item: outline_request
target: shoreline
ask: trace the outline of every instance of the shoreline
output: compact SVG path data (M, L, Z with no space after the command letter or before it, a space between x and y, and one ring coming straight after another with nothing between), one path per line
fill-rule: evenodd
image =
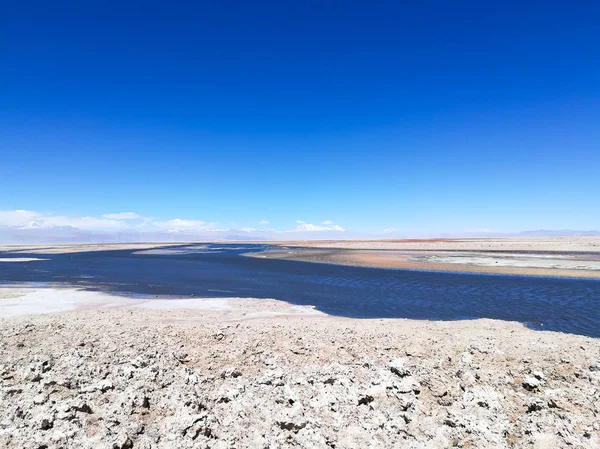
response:
M435 239L369 240L262 241L226 242L243 244L250 243L268 246L266 251L243 254L248 257L292 260L340 265L432 272L463 273L590 279L600 279L600 237L548 237L506 238ZM134 243L35 245L0 245L0 251L15 257L11 259L5 258L0 263L30 260L19 255L66 254L93 251L128 250L148 253L173 248L212 244L208 242Z
M282 244L286 246L299 246L317 248L379 249L412 250L449 250L453 249L467 251L537 251L552 252L571 251L591 253L600 253L600 236L566 236L564 237L515 237L479 238L434 238L412 239L379 239L325 240L277 241L267 242L275 245Z
M512 276L540 278L575 279L590 280L600 280L600 272L592 272L569 270L545 270L529 269L525 270L517 268L490 268L465 265L465 266L434 264L424 264L420 266L417 264L404 264L362 263L358 260L354 261L315 260L309 257L280 257L264 256L262 252L241 254L246 257L287 260L318 264L347 266L356 267L428 273L437 273L479 275Z
M246 257L277 259L351 266L433 272L486 274L589 279L600 279L600 238L588 237L589 238L533 239L477 239L385 241L334 241L282 242L274 243L264 252L246 253Z
M287 260L316 264L333 265L390 270L423 273L457 274L478 276L479 275L502 276L510 276L530 278L535 278L596 280L600 280L600 274L592 273L570 273L562 274L558 272L537 271L533 270L525 272L525 271L516 269L513 271L487 270L480 270L479 267L464 267L464 269L458 268L452 265L448 268L436 266L434 267L429 266L422 268L398 266L369 265L357 263L344 263L328 261L320 261L298 258L275 258L266 257L264 258ZM260 258L260 256L254 256L250 253L242 255L245 257L251 257Z
M81 312L93 310L161 310L170 311L183 310L216 314L220 314L221 319L233 320L255 317L304 315L302 316L326 316L326 314L316 310L311 306L300 306L273 299L246 298L234 297L216 298L169 296L148 297L125 295L112 292L89 290L67 286L57 286L39 287L22 284L13 286L0 285L0 320L22 317Z

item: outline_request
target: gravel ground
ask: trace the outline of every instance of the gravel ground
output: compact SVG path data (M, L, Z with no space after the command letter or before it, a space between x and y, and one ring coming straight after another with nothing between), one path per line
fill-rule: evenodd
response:
M239 313L210 310L157 310L110 308L0 319L0 447L13 448L372 448L503 448L600 448L600 341L586 337L528 330L519 324L487 320L452 322L436 322L401 320L357 320L307 314L286 315L286 303L257 314L255 299L249 315L242 300L235 300Z

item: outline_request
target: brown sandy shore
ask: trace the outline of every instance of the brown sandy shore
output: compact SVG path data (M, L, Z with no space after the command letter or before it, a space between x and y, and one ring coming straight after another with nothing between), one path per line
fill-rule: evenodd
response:
M599 448L600 443L600 340L579 336L530 330L517 323L487 320L444 322L402 320L362 320L339 318L273 300L235 299L146 302L75 290L32 289L0 290L0 313L20 307L20 299L29 304L28 315L0 319L0 448L383 448ZM37 315L66 295L69 312Z
M449 239L409 240L339 241L312 241L274 242L275 248L264 253L249 253L248 256L356 266L436 271L570 277L581 278L600 278L600 237L553 237L549 238Z
M441 238L435 239L397 239L375 240L324 240L285 242L287 246L302 246L328 248L404 250L430 250L441 251L445 250L506 252L511 251L535 252L535 251L556 253L565 252L574 252L589 253L600 252L600 237L594 236L573 236L569 237L547 237L467 238L445 239Z

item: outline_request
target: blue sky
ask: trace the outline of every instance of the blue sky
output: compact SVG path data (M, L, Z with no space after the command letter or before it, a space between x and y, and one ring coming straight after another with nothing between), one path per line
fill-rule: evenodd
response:
M152 229L193 223L194 229L292 229L304 225L373 234L392 229L403 235L484 230L508 232L532 229L600 229L600 6L599 2L441 2L89 2L14 2L4 5L0 25L0 212L0 226L28 225ZM115 225L105 215L126 212L138 214Z

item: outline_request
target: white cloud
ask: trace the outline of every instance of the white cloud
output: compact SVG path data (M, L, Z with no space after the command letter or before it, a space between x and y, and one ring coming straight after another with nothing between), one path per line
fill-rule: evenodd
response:
M87 216L83 217L70 217L39 213L39 212L23 210L15 210L13 211L0 211L0 225L27 229L38 228L71 227L84 229L101 230L119 229L127 227L125 221Z
M328 226L316 225L308 223L304 223L289 231L283 231L286 232L307 232L328 231L332 231L345 232L344 228L338 225L330 225Z
M132 212L120 212L122 213L117 213L105 214L101 217L108 219L123 220L129 220L142 219L143 217L136 213Z
M0 226L16 229L39 229L37 230L64 228L66 233L69 228L73 228L85 231L103 231L102 235L108 232L120 232L124 231L141 232L149 232L154 231L166 233L192 232L208 232L212 233L229 232L233 230L220 228L218 223L199 220L175 218L162 221L156 221L148 217L144 217L132 212L111 213L96 217L92 216L65 216L26 210L0 210ZM263 227L255 228L247 227L239 231L250 235L254 234L263 236L270 233L273 235L289 233L345 232L344 228L328 220L318 224L308 223L298 220L298 225L292 229L284 230L279 230ZM261 225L269 224L268 220L261 220Z
M86 216L81 217L47 216L42 218L43 227L54 227L67 226L84 229L119 229L126 228L127 224L123 221Z
M207 223L203 221L199 220L191 220L175 218L173 219L161 222L152 222L153 225L160 229L166 229L172 231L203 231L209 229L213 223Z
M383 232L386 233L392 233L397 231L397 228L391 227L389 228L385 228Z
M267 225L271 223L267 220L261 220L259 223L262 225Z
M300 220L296 220L296 223L301 224L307 223L304 221Z
M142 219L141 223L136 224L135 227L135 228L139 229L143 228L147 228L152 223L152 219L148 217L142 217Z
M25 210L13 210L15 211L0 210L0 225L6 226L17 227L25 226L29 223L39 218L41 216L37 212Z

